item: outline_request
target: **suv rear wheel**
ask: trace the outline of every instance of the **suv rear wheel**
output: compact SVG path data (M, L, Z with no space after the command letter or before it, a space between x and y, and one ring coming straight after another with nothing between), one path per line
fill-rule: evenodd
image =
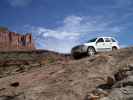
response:
M117 47L112 47L112 51L116 51L117 49Z
M94 48L95 47L88 47L87 54L89 56L94 56L96 52Z

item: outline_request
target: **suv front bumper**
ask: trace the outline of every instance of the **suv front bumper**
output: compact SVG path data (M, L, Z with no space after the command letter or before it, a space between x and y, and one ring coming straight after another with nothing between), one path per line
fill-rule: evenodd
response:
M87 51L87 47L85 45L81 45L79 46L73 47L71 51L72 54L77 54L86 53Z

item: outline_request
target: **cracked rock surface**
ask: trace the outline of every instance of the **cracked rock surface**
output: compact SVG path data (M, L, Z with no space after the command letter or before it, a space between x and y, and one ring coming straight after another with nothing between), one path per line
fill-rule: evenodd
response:
M0 66L0 76L1 74L0 83L0 100L132 100L132 77L133 53L133 47L129 48L123 49L117 51L106 53L97 54L93 57L86 57L81 59L75 60L71 59L69 55L63 55L52 53L35 53L21 54L20 58L20 53L14 55L13 62L10 60L13 56L10 56L9 63L7 62L3 65L2 63ZM1 62L6 60L2 59L3 53L1 57ZM22 56L23 60L21 60ZM16 59L16 64L15 62Z

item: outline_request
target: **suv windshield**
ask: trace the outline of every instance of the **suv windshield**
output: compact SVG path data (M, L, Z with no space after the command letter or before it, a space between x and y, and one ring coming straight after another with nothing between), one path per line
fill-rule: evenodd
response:
M90 40L89 39L88 43L91 42L95 42L97 38L94 38Z

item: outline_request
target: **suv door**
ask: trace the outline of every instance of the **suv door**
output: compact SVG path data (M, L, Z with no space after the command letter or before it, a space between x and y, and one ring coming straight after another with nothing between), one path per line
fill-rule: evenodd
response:
M112 49L112 44L113 46L111 38L104 38L105 44L105 51L111 51Z
M104 39L103 38L99 38L96 42L96 50L99 52L105 51L105 46Z

